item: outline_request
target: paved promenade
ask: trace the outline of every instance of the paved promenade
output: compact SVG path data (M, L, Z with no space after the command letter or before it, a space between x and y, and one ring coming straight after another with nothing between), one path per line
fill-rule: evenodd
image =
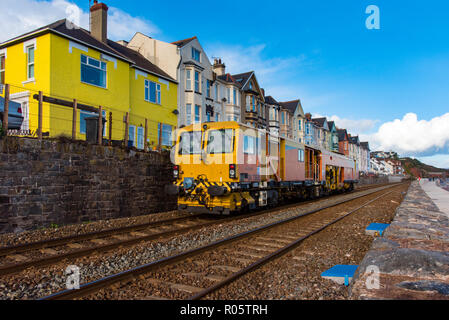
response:
M420 184L422 188L431 199L436 205L439 209L441 211L447 214L448 218L449 216L449 191L445 190L437 185L436 182L425 179L426 180L421 180Z
M398 209L394 220L382 237L375 239L370 250L360 264L351 288L351 299L449 299L449 217L448 213L449 205L449 192L437 187L434 182L421 181L421 183L413 182L404 201ZM380 274L367 274L367 270L374 269L380 270ZM379 279L377 287L375 279Z

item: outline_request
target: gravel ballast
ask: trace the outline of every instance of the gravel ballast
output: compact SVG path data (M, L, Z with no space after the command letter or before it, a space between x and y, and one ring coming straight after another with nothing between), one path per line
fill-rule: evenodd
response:
M245 231L307 211L327 203L334 203L354 196L349 194L337 196L308 204L300 204L294 209L275 211L271 213L222 224L206 228L187 234L157 241L145 242L129 248L117 249L111 252L97 254L69 261L64 261L55 265L38 269L31 268L20 273L0 278L1 299L36 299L56 292L65 289L66 276L63 271L70 265L75 265L80 268L81 278L81 284L91 281L178 253L186 250L195 248L230 236ZM363 191L362 194L371 192ZM163 219L169 218L165 215Z

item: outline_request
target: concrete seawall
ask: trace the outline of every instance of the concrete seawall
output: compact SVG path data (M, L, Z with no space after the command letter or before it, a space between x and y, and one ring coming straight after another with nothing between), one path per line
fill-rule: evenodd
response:
M395 219L382 237L375 239L371 248L359 266L351 288L351 299L449 299L449 212L445 212L448 208L442 206L438 207L433 200L437 192L440 203L449 200L449 194L439 193L439 191L447 192L442 189L434 189L430 182L421 182L422 186L417 182L413 182L404 201L397 210ZM381 273L367 273L367 270L376 270Z

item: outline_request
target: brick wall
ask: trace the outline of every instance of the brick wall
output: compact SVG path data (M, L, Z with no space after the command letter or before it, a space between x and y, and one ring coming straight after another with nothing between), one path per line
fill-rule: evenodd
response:
M45 140L41 143L34 139L8 137L0 140L0 233L15 232L49 226L53 224L62 225L113 218L142 215L157 212L172 210L176 209L176 197L167 197L164 193L164 185L171 182L171 165L168 154L146 153L125 150L120 148L96 146L78 142Z

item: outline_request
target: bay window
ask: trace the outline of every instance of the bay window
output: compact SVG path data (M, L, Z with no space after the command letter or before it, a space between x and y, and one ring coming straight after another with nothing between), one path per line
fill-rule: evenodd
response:
M195 124L200 123L200 115L201 107L199 105L195 105Z
M207 81L206 95L209 99L211 96L211 82L212 81L208 80Z
M198 71L195 71L195 92L200 93L200 75Z
M192 90L192 85L190 84L192 84L191 80L192 82L191 75L191 70L187 69L186 72L186 90Z
M190 104L186 104L186 125L190 125L192 122L192 105Z

